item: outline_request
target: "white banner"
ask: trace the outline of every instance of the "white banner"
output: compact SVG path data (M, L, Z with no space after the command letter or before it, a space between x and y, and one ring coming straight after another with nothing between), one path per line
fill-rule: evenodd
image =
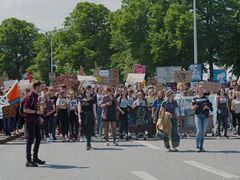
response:
M97 81L96 77L92 76L78 76L78 80L81 81L95 81L96 82Z
M139 74L133 73L129 73L127 78L126 82L131 83L142 83L145 79L145 74Z

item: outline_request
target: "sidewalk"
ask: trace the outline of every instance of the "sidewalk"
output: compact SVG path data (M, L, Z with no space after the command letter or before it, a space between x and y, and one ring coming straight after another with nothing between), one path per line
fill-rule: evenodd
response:
M10 137L6 136L5 135L0 133L0 144L4 144L10 141L15 140L15 139L20 137L24 135L24 132L20 132L16 134L15 134Z

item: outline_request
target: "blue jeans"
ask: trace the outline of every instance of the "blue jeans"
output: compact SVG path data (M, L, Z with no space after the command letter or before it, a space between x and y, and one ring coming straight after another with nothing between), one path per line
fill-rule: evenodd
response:
M206 116L202 115L196 115L195 118L195 123L197 131L196 138L196 148L200 149L203 148L205 134L208 126L208 118Z
M97 133L101 138L102 134L102 126L103 128L102 121L102 108L98 106L97 109Z
M5 135L9 136L12 134L10 133L14 131L15 119L16 118L11 118L7 119L9 118L4 118L3 121L3 127L5 134Z

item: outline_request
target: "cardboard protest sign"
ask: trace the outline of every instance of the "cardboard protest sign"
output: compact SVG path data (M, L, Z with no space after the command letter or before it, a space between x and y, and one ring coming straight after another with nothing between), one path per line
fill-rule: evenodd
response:
M134 73L141 74L146 74L146 66L144 65L136 64L134 67Z
M174 72L177 71L181 71L182 67L180 66L170 66L166 67L157 67L156 70L157 78L157 82L160 84L172 83L176 82L174 80Z
M133 73L129 73L127 78L126 82L131 83L142 83L145 79L145 74L139 74Z
M114 87L117 87L118 86L120 82L119 81L119 70L110 70L109 73L109 84Z
M227 74L226 70L222 69L214 69L213 72L213 76L214 74L213 79L214 81L224 84L227 82Z
M192 73L192 82L197 82L202 81L202 65L200 64L193 64L189 66L189 71L193 72Z
M147 85L150 86L157 86L157 81L156 77L151 77L147 79Z
M62 75L57 77L56 78L56 82L54 83L54 87L57 88L61 86L65 85L68 90L72 88L73 89L77 91L78 87L80 83L78 80L77 76L73 75Z
M192 75L191 71L175 71L174 74L174 81L177 82L187 82L188 83L192 81Z
M203 87L204 90L210 92L217 93L219 89L220 90L222 88L222 84L221 83L213 82L204 82L200 83Z
M11 105L3 107L2 109L4 117L5 118L15 118L16 116L19 104L11 104Z
M79 76L77 77L79 81L95 81L96 82L97 81L96 77L92 76Z

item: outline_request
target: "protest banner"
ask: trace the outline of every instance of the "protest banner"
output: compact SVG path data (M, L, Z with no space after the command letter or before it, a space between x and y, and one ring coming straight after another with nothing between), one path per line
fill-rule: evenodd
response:
M157 82L160 84L172 83L176 82L174 80L174 72L177 71L181 71L182 67L180 66L170 66L166 67L157 67L156 70L157 78Z
M178 82L182 82L189 83L192 81L192 75L191 71L175 71L174 74L174 81L178 83Z
M195 96L176 96L175 99L177 101L178 105L177 109L177 113L182 120L183 120L184 130L188 132L189 133L194 133L196 132L195 121L195 115L191 108L192 108L192 101L194 97ZM217 97L216 95L212 95L207 97L212 104L213 106L213 112L210 113L208 128L207 133L212 133L216 123L217 123Z

